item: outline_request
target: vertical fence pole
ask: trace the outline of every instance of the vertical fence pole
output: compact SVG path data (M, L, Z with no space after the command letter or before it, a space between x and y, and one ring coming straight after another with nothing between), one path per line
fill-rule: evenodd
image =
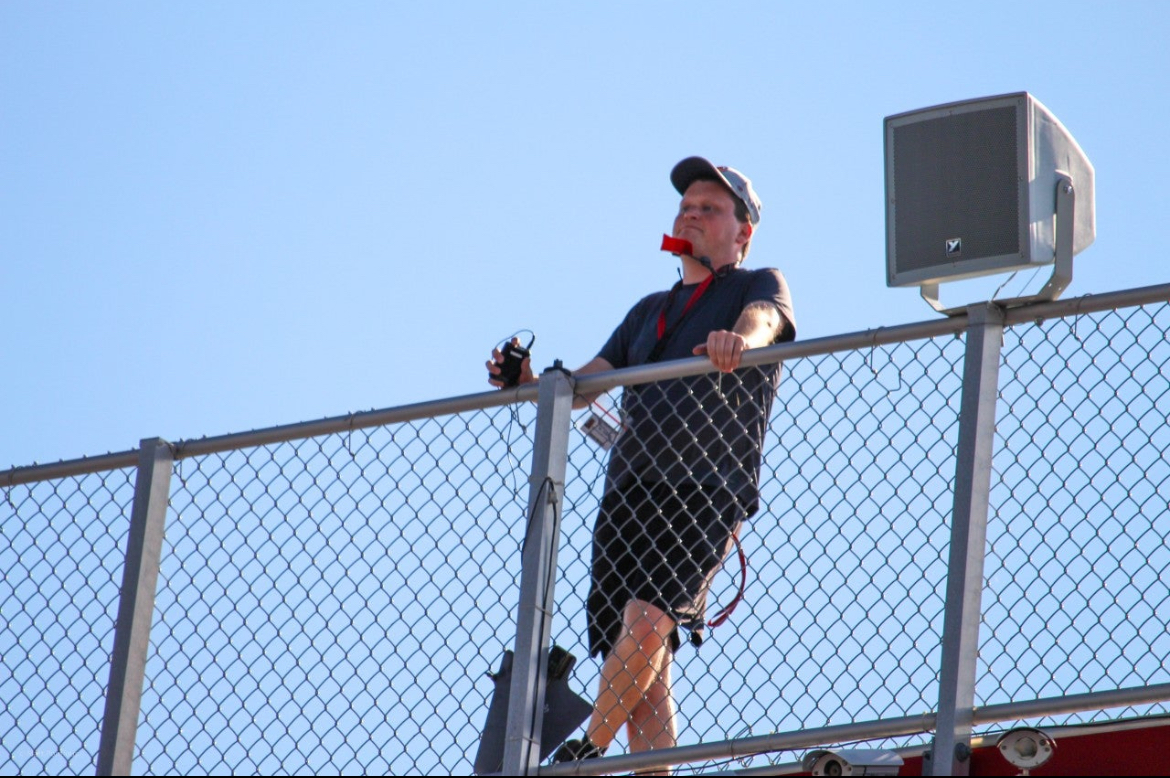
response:
M164 532L173 457L170 444L158 438L141 440L138 468L121 592L97 765L97 775L129 775L134 751Z
M1001 307L989 303L968 307L968 323L956 463L955 492L942 643L938 714L929 775L968 775L981 606L991 468L1004 314Z
M554 584L573 395L573 383L558 362L541 375L525 542L522 555L521 584L502 773L506 775L534 775L539 768L541 726L543 714L552 614L554 606Z

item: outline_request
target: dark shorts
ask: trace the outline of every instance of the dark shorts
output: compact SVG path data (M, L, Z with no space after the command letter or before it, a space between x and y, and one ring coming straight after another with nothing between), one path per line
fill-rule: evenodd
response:
M711 582L732 544L732 534L746 515L734 496L727 489L638 482L605 494L594 532L591 585L587 605L590 655L608 655L619 636L626 604L635 599L651 603L673 617L679 626L698 631L705 625L707 597ZM672 646L676 651L680 643L677 627L672 633Z

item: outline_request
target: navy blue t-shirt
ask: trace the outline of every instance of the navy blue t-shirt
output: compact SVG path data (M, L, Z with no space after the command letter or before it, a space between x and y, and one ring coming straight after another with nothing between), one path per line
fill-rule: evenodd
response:
M731 373L715 373L626 387L622 400L625 429L611 453L605 489L622 488L635 480L728 487L739 499L749 515L757 509L759 473L764 436L780 372L779 364L742 368ZM647 363L658 343L658 319L668 302L666 342L655 362L692 357L695 345L705 344L710 331L731 330L745 307L757 301L773 303L785 319L775 342L792 341L795 337L795 321L787 285L780 271L770 268L751 270L737 268L714 280L685 316L682 312L697 285L680 285L673 296L662 291L645 297L632 308L598 354L617 369Z

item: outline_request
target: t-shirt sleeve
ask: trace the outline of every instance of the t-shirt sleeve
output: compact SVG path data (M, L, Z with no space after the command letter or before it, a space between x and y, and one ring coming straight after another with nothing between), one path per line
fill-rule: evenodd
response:
M790 292L786 280L780 271L774 268L763 268L753 271L744 298L744 307L755 302L769 302L774 304L784 318L784 322L776 338L775 343L794 341L796 334L796 326Z

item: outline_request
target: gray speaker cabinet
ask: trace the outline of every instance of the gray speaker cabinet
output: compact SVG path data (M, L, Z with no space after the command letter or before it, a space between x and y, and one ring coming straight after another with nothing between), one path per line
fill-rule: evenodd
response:
M1083 151L1061 123L1032 95L1023 92L945 104L890 116L884 120L886 192L887 286L935 286L943 282L1052 264L1057 256L1057 195L1075 191L1075 212L1071 203L1066 206L1073 216L1062 232L1071 235L1071 256L1091 244L1095 237L1094 170Z

